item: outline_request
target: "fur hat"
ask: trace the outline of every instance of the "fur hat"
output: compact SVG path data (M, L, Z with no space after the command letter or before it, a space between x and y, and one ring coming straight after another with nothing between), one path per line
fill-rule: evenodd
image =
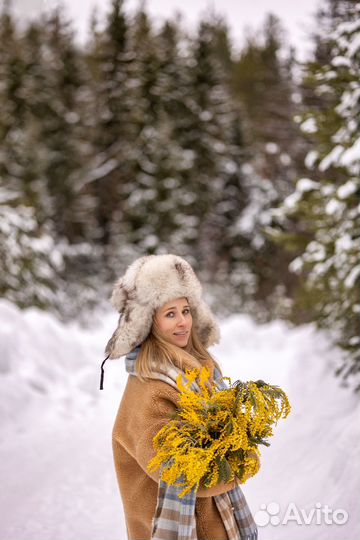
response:
M120 315L118 326L113 334L106 347L106 354L112 359L125 355L143 342L150 332L155 310L171 300L182 297L187 298L192 314L194 326L203 345L207 347L219 342L220 334L218 325L210 309L201 298L202 287L190 264L181 257L172 254L144 256L133 262L127 269L125 273L115 284L111 298L112 305L119 311Z

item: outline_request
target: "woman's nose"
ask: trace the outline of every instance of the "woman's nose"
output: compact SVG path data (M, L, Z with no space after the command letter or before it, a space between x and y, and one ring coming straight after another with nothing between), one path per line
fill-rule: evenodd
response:
M186 320L184 315L183 314L179 314L177 323L181 325L185 323Z

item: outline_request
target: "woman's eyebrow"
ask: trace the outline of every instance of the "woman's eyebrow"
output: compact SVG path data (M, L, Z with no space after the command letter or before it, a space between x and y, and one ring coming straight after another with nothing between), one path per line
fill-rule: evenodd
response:
M169 308L168 308L164 311L166 312L173 309L176 309L176 306L174 306ZM183 309L191 306L188 305L185 305L184 304Z

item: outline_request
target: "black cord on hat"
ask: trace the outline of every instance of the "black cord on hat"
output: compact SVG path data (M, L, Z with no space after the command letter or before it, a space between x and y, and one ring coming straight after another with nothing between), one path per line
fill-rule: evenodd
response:
M100 390L103 390L104 372L104 365L106 361L109 357L111 355L108 355L103 361L101 365L101 371L100 386Z

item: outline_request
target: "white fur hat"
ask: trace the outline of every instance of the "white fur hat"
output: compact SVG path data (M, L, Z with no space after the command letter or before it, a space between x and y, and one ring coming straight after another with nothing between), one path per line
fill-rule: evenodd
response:
M143 342L150 332L153 321L153 316L157 308L174 299L182 297L186 297L190 306L195 328L203 345L207 347L219 342L220 334L218 325L210 309L201 298L202 287L190 264L181 257L172 254L144 256L133 262L127 269L124 275L115 284L111 298L112 305L119 311L120 315L118 326L108 343L106 347L106 354L112 359L125 355Z

